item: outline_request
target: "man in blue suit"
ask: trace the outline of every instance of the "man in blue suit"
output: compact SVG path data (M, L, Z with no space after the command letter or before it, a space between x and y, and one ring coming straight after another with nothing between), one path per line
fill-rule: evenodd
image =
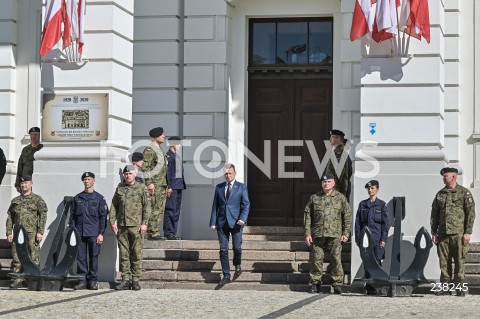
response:
M225 182L216 185L209 227L216 230L220 246L220 259L223 273L223 277L219 284L224 285L231 282L230 275L230 268L228 254L230 233L232 238L234 254L233 261L235 268L235 273L237 276L241 274L241 250L243 228L247 221L250 207L248 192L246 185L235 180L236 173L234 164L226 164L224 170Z

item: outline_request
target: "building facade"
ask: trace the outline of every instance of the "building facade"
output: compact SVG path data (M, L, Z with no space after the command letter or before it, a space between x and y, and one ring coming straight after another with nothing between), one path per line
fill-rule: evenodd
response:
M227 161L235 163L238 171L237 179L248 183L252 202L250 225L302 226L303 208L309 196L320 189L318 170L326 150L325 141L331 128L342 129L353 143L350 155L356 164L351 204L353 211L366 195L364 184L375 177L381 184L380 197L389 203L394 196L406 196L406 217L403 223L405 245L412 241L421 225L429 228L430 205L436 192L443 186L439 171L445 166L461 167L460 183L470 189L480 203L480 63L480 26L476 21L480 14L480 6L473 0L430 0L431 43L401 36L402 40L373 43L365 39L353 42L349 39L354 0L117 0L106 2L87 0L86 29L83 63L68 63L60 52L52 52L42 60L38 54L44 5L40 0L0 0L0 144L8 160L7 174L0 189L0 208L4 218L10 199L17 194L13 187L18 157L23 147L28 144L28 127L42 125L43 93L73 95L104 93L109 95L108 116L108 140L99 142L78 141L48 142L36 156L33 190L45 198L50 209L47 225L53 224L58 217L63 197L81 192L80 176L85 171L100 172L96 186L109 202L120 177L119 170L128 160L128 154L149 144L149 128L163 126L167 136L179 135L186 140L183 155L187 188L184 194L179 235L187 239L213 239L216 235L207 228L214 185L222 180L221 167ZM437 260L432 250L426 274L436 279ZM357 250L352 250L352 274L361 268ZM473 240L480 241L480 229L476 221ZM4 236L4 223L0 223L0 236Z

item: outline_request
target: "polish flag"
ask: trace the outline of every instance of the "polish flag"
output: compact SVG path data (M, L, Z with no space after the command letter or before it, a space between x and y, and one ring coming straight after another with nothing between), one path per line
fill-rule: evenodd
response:
M376 0L355 0L355 6L352 23L351 29L350 36L351 41L354 41L362 37L373 30L373 25L374 15L372 11L372 4Z
M396 11L397 6L400 6L400 0L376 0L377 4L376 5L375 21L373 26L372 35L372 39L379 42L392 38L397 35L398 29L398 23Z
M401 15L399 23L400 28L406 33L420 40L422 36L430 44L430 28L429 15L428 0L404 0L404 3L402 3Z
M40 55L43 57L51 50L54 48L61 47L61 43L59 43L62 36L62 23L64 19L65 7L65 0L47 0L45 10L45 20L43 32L43 36L40 49Z
M64 48L76 41L78 42L78 49L79 53L83 53L82 52L84 41L84 27L85 5L85 0L66 0L66 16L64 28L63 43Z

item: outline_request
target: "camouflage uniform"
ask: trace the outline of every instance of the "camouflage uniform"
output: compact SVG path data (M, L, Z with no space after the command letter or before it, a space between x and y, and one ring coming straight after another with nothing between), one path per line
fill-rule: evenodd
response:
M39 146L34 147L30 144L25 146L22 151L18 161L17 168L17 174L16 178L15 187L20 187L20 178L23 176L33 176L33 170L34 154L43 148L42 144L37 145Z
M322 191L311 196L309 201L305 208L304 215L305 233L305 237L312 236L313 242L313 248L310 255L310 260L311 264L310 271L310 282L313 284L320 284L322 280L323 262L325 250L331 257L331 276L335 285L343 284L344 275L341 260L341 254L342 248L340 240L341 236L349 236L351 228L351 211L344 195L334 190L331 194L327 195Z
M14 198L11 203L8 209L6 225L6 235L8 236L13 234L13 230L16 230L21 224L25 229L28 236L28 247L32 260L37 264L39 264L40 249L39 244L36 240L36 233L43 234L45 228L47 212L47 206L43 199L38 195L32 193L26 196L21 195ZM21 272L21 264L17 254L15 243L12 246L12 253L13 257L12 266L13 272Z
M112 225L117 224L118 230L117 236L120 255L120 269L124 281L139 281L141 272L143 259L143 245L144 241L143 237L139 232L140 225L146 225L150 215L151 209L148 200L144 184L136 182L130 186L122 182L118 185L113 198L110 213L110 222Z
M166 193L168 184L167 171L167 158L163 149L154 143L150 143L152 144L144 149L144 163L142 168L145 184L146 185L154 184L155 188L155 192L151 199L152 213L148 222L148 227L147 234L148 238L156 236L160 236L160 225L163 225L163 218L166 200Z
M331 159L329 159L325 172L325 174L333 174L335 181L335 189L344 195L346 195L348 190L349 184L349 172L353 171L349 165L351 165L351 160L347 157L339 177L337 174L334 166ZM344 146L339 144L333 151L338 162L340 162L342 155L344 151Z
M440 280L443 283L453 282L458 283L463 283L465 279L464 266L465 259L468 253L468 245L463 245L463 235L472 233L475 216L475 204L470 191L466 188L458 184L454 189L442 188L436 195L432 203L431 218L431 231L438 236L437 252L439 259L441 273ZM455 264L455 269L452 279L452 257Z

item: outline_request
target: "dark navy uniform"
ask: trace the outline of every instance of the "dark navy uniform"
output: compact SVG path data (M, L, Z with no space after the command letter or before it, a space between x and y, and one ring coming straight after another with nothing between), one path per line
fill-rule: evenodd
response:
M4 177L5 176L7 163L5 155L2 149L0 147L0 186L2 183L2 181Z
M170 197L167 197L165 210L163 227L164 235L167 239L176 239L177 230L181 207L182 196L182 192L186 187L184 180L184 169L182 160L178 153L174 153L171 149L166 153L168 162L167 165L168 170L167 175L169 180L168 184L172 191Z
M386 203L379 199L377 197L373 203L368 199L361 201L356 214L355 233L356 240L358 245L361 245L361 240L360 235L364 226L368 226L370 230L375 243L374 250L375 256L380 266L381 264L381 260L384 259L385 249L378 246L381 241L386 242L387 240L389 228L390 227L387 212Z
M77 258L77 275L85 275L84 282L96 283L97 279L98 263L98 256L100 252L100 245L97 244L97 238L100 234L103 235L105 231L108 212L108 207L104 197L96 191L92 193L82 192L75 196L72 204L70 218L70 225L75 226L81 237ZM87 266L87 255L89 262Z

